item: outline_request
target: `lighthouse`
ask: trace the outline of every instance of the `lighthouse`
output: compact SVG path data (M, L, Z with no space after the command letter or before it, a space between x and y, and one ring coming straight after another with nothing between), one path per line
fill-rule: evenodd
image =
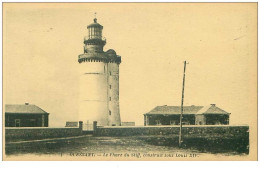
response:
M90 125L93 124L93 121L97 121L97 126L120 126L121 124L119 104L119 66L121 62L121 56L116 54L115 50L111 49L104 51L103 49L106 43L106 39L102 35L103 26L98 23L96 18L94 18L94 22L87 26L88 34L84 39L84 53L78 56L79 70L79 120L81 120L86 124Z

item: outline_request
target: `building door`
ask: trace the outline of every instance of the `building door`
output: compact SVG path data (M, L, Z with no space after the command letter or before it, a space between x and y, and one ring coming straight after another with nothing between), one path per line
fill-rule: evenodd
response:
M20 119L15 119L15 127L20 127Z

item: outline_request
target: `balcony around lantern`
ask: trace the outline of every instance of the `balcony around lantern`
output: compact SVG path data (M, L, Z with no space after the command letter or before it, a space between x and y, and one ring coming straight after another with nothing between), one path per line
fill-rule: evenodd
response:
M85 36L84 38L85 42L86 40L95 39L99 39L105 41L106 41L106 38L98 35L92 35L90 36Z
M84 42L85 44L89 43L93 43L105 45L106 43L106 38L104 37L93 35L89 36L85 36L84 38Z

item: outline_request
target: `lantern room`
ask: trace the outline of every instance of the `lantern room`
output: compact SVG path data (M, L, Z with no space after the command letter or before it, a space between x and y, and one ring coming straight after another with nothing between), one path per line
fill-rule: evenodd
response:
M94 18L94 23L91 24L87 26L88 32L88 38L91 39L102 39L102 34L103 26L98 23L97 24L97 20L98 19Z

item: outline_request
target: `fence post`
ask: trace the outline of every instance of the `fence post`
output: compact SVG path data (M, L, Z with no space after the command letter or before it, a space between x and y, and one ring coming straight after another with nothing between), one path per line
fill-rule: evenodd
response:
M79 121L79 128L82 132L83 130L83 121Z
M93 121L93 135L96 135L97 127L97 121Z

